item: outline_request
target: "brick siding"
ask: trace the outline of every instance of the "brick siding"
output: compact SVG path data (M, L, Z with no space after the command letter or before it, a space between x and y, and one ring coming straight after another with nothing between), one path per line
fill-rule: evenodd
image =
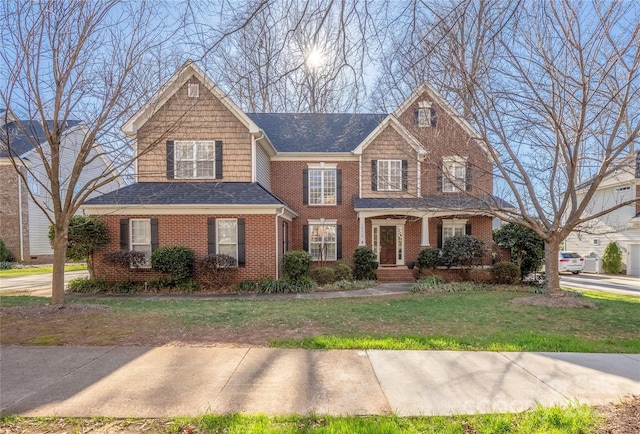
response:
M21 258L20 245L20 215L19 184L21 181L13 166L8 164L2 164L0 167L0 185L2 185L2 189L0 189L0 237L13 256L14 261L19 261ZM22 210L23 232L23 253L25 262L29 262L29 253L28 248L29 244L28 231L28 193L25 185L23 183L22 188Z

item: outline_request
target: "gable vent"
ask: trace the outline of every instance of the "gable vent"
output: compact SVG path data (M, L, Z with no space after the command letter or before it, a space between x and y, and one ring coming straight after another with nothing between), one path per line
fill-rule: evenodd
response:
M198 98L199 96L199 84L197 83L193 84L189 84L188 87L188 97L193 98Z

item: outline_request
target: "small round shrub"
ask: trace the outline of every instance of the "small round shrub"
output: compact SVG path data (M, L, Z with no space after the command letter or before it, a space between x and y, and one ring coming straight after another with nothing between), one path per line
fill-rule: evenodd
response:
M495 282L499 284L517 284L520 280L520 269L517 264L510 262L499 262L493 265L492 270Z
M298 281L305 276L308 276L312 261L312 257L308 252L302 251L291 251L285 253L283 256L283 269L284 273L290 281L294 282Z
M473 268L469 270L468 276L470 281L476 283L492 283L494 279L491 269L483 268Z
M304 276L296 282L291 284L290 292L301 293L312 292L316 286L316 282L308 276Z
M353 280L353 271L350 265L345 262L341 261L337 261L334 265L333 269L334 269L335 281L348 281Z
M199 282L209 289L216 290L226 289L231 287L235 281L238 273L237 263L236 259L228 255L222 254L209 255L196 261L196 275Z
M356 249L353 254L353 261L354 265L353 276L355 280L375 280L376 278L375 271L378 267L377 259L375 254L372 249L366 246L361 246Z
M14 263L13 262L5 261L0 261L0 270L5 270L12 269L14 265Z
M324 285L329 283L333 283L336 280L334 270L333 268L325 267L318 267L310 269L309 277L320 285Z
M79 278L69 281L67 287L67 291L74 293L85 293L94 294L103 293L107 292L109 288L109 284L105 281L101 279Z
M605 249L603 256L603 261L602 266L604 271L608 273L617 274L622 271L622 253L616 242L610 242Z
M426 248L419 252L416 262L416 264L419 269L428 268L435 269L439 265L440 257L438 250L429 248Z
M12 262L13 258L11 253L7 247L2 239L0 239L0 262Z
M103 255L105 262L121 267L126 268L139 268L147 263L147 257L145 253L140 251L133 251L117 250L119 251L108 252Z
M156 249L151 256L151 263L152 269L161 272L170 274L171 279L176 282L182 282L192 277L195 263L195 255L192 249L181 246L167 246Z

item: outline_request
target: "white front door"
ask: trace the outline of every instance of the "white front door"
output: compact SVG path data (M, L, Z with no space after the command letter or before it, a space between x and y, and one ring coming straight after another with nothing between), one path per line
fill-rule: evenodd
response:
M640 276L640 244L628 244L628 256L627 271L627 275Z

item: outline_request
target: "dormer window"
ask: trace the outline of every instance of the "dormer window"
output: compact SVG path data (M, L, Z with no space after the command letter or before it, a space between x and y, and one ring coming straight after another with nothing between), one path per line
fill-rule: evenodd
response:
M419 103L419 107L415 112L415 120L419 127L436 127L437 123L437 114L435 108L433 108L429 102L423 101Z

